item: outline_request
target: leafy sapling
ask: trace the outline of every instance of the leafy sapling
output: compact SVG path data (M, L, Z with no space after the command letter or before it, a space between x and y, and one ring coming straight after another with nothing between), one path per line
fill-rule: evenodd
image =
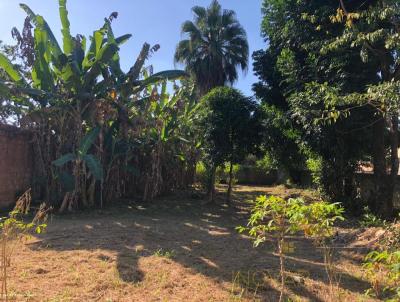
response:
M400 250L394 250L392 251L386 250L380 251L373 251L365 257L363 266L369 279L371 280L372 288L366 291L366 295L371 295L379 299L386 295L387 301L391 302L400 301Z
M343 221L344 208L341 207L339 203L330 203L323 201L319 201L308 204L304 204L296 211L294 219L298 222L300 227L304 233L306 237L313 239L315 246L322 248L325 268L332 293L334 284L337 284L337 280L334 262L334 252L333 241L336 233L335 224L338 221Z
M279 302L283 300L285 289L285 282L286 278L285 271L285 255L288 251L288 235L294 234L300 230L299 225L296 220L296 211L303 206L303 201L300 199L284 199L279 197L273 196L268 197L264 196L259 196L254 203L250 219L247 227L239 227L237 228L239 232L248 232L250 236L254 239L254 246L256 247L267 240L268 236L272 237L277 247L280 261L280 279L281 285Z

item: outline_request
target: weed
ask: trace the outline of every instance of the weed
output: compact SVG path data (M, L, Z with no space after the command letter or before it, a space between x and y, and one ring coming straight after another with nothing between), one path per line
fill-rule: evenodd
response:
M174 257L175 256L175 252L174 250L168 251L161 248L157 250L156 250L153 255L157 257L161 257L170 259Z
M360 221L360 226L364 228L373 227L384 227L388 224L387 223L386 221L381 219L372 213L368 207L369 206L367 206L363 208L364 212Z
M234 274L232 280L232 286L230 291L231 301L241 301L245 297L251 296L253 301L258 301L257 296L258 290L264 286L264 280L263 276L260 276L260 273L254 272L243 272L239 271Z
M371 295L377 298L381 298L385 294L390 298L385 301L400 301L400 251L397 250L392 252L387 250L382 251L373 251L366 256L363 267L366 269L366 273L372 284L372 289L367 290L366 294Z

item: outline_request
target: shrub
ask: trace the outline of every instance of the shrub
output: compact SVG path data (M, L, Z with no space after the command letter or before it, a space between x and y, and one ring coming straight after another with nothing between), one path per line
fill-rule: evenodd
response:
M293 199L285 199L274 196L260 196L255 201L247 227L238 227L239 232L247 231L254 240L254 246L257 246L267 240L267 235L271 236L277 246L280 260L281 292L279 301L282 301L285 290L285 259L284 255L294 251L294 246L289 244L287 236L295 234L300 231L304 232L305 236L313 239L316 246L321 247L323 252L326 271L331 287L331 291L333 294L333 285L336 281L333 253L334 250L332 245L335 232L334 224L338 220L344 220L343 215L344 209L337 203L331 203L320 201L307 204L301 198Z
M224 164L224 165L218 168L216 172L216 179L217 183L222 183L227 184L229 180L229 166L228 164ZM239 164L235 164L234 166L233 164L233 181L232 179L233 184L236 184L237 182L237 175L240 169L240 165Z
M365 228L372 227L384 227L388 224L387 223L386 221L381 219L375 215L371 212L368 206L367 206L365 207L364 208L364 215L363 213L362 218L360 221L360 226Z
M278 168L278 164L276 160L268 153L266 153L262 159L256 161L255 165L266 173Z
M312 238L316 247L322 248L324 259L324 264L331 290L332 295L334 292L334 286L338 281L336 277L336 271L334 263L334 253L333 240L336 232L334 226L335 222L339 220L344 220L343 214L344 210L339 203L330 203L323 201L317 201L319 202L314 202L308 205L302 205L296 213L296 220L298 222L306 237Z
M264 196L259 196L255 201L250 218L248 223L248 227L238 227L239 232L248 231L249 235L254 238L254 246L257 246L266 241L268 233L274 240L278 250L280 263L281 288L279 301L283 301L283 297L285 290L285 282L286 278L285 271L285 253L290 252L290 245L287 244L287 235L294 234L300 229L295 218L297 217L296 212L301 206L303 202L301 199L284 199L279 197L273 196L268 197Z
M372 288L367 291L367 294L375 296L377 298L381 298L383 294L387 294L388 298L386 301L391 302L400 301L400 250L394 251L383 250L385 251L373 251L366 256L363 267L367 270L367 275L372 283Z

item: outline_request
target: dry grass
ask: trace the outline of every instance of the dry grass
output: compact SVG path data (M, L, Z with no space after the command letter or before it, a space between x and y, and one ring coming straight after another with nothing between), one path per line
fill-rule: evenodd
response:
M10 287L16 301L219 301L275 301L278 296L277 288L278 260L271 246L254 249L250 240L245 236L237 234L235 227L246 222L247 207L241 202L261 194L276 194L287 196L299 194L311 196L311 192L281 187L252 187L238 186L233 197L236 202L234 207L201 205L202 201L185 196L166 198L150 204L141 204L132 202L130 206L124 205L101 211L54 217L49 224L47 233L31 240L18 250L12 264ZM321 256L307 240L296 238L296 252L288 257L288 266L290 270L290 295L294 301L329 301L326 281ZM345 255L338 261L342 276L337 301L367 301L361 294L370 286L363 279L357 258Z

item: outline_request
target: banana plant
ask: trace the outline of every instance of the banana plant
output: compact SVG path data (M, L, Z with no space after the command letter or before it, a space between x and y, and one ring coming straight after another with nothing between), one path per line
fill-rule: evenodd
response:
M81 142L79 148L73 152L65 154L51 163L60 169L67 165L68 163L72 163L73 169L73 175L69 174L68 172L62 171L58 174L63 186L67 191L60 209L60 212L64 212L65 208L73 209L73 207L77 207L78 199L80 199L84 206L93 205L95 196L96 181L103 181L103 167L99 159L93 154L88 153L99 135L100 127L96 127L87 133ZM87 185L87 181L91 179L93 175L93 180L89 186Z
M167 187L174 187L176 184L169 186L168 183L172 178L177 184L178 175L185 169L186 163L190 156L188 150L194 145L193 138L187 130L192 122L192 118L194 118L198 107L187 94L189 87L182 82L181 87L175 84L173 93L168 92L166 80L161 83L147 86L147 98L140 100L139 110L138 114L146 120L146 126L141 134L143 147L142 153L146 153L146 149L149 150L149 168L145 178L143 200L151 200Z
M141 102L145 102L145 108L155 104L151 99L152 87L162 87L160 103L150 110L149 115L159 115L164 127L156 131L151 127L146 128L151 135L165 143L175 136L175 129L179 128L178 122L179 116L173 114L173 107L178 103L178 99L167 99L166 81L181 79L187 76L185 72L178 70L169 70L156 73L146 73L144 67L148 58L159 49L158 44L152 47L145 42L137 59L127 73L120 68L119 48L132 37L129 33L115 38L112 28L112 22L117 17L116 13L105 19L102 27L94 31L88 40L85 36L71 34L66 0L59 0L59 13L61 22L62 44L58 43L50 27L44 18L34 12L25 4L20 5L27 15L34 28L34 51L35 61L31 69L30 81L26 80L23 75L6 56L0 53L0 67L7 75L7 79L0 79L0 92L21 103L30 114L44 113L39 125L35 122L38 129L45 129L47 135L37 135L42 140L36 145L43 146L41 151L49 153L47 157L52 159L43 164L48 181L54 178L51 166L56 166L61 171L72 170L74 175L74 192L69 195L71 200L87 189L83 175L87 169L91 183L89 186L92 191L101 183L101 193L103 189L103 183L113 179L108 171L122 164L126 170L133 150L132 143L135 139L128 131L135 127L132 119ZM67 118L63 132L59 128L57 118L50 115L54 111L62 111ZM98 142L92 154L87 153L90 147L86 148L88 141L91 146ZM116 114L111 113L106 119L103 114L109 106ZM104 139L112 132L111 148L107 145L110 140ZM129 146L115 151L115 145ZM111 131L112 125L117 129ZM71 172L69 176L64 178L71 179Z
M68 163L74 161L80 163L84 163L87 167L95 179L99 181L103 179L103 168L100 162L96 156L92 154L88 154L89 149L93 144L97 137L100 131L100 127L96 127L86 134L82 141L80 146L75 152L66 154L54 161L53 160L53 164L58 167L62 167Z

